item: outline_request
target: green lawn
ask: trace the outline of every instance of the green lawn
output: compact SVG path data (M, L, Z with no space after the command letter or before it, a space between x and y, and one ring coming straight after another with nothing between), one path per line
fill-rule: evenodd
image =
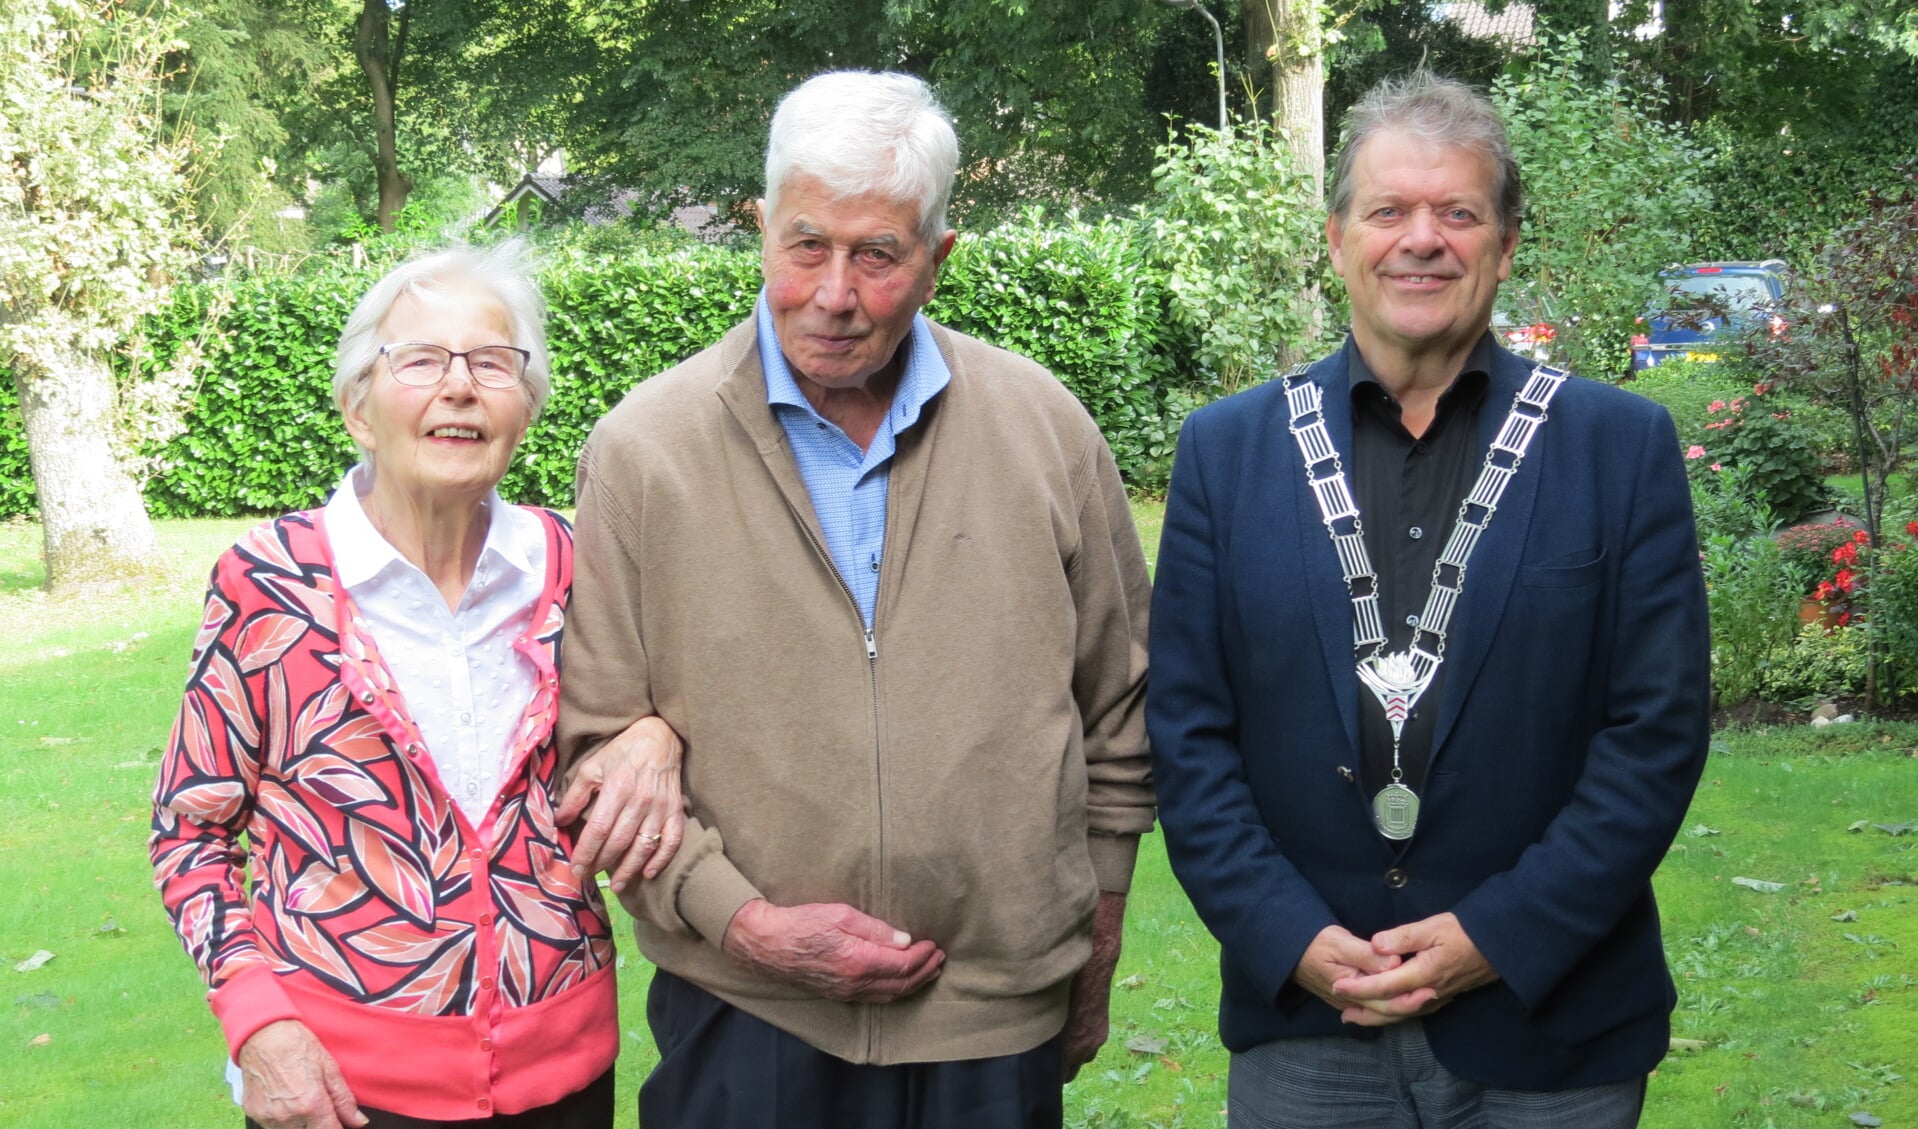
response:
M220 1078L224 1050L197 979L161 914L144 856L149 788L183 677L207 564L248 522L175 522L161 528L174 578L115 596L55 602L38 593L38 528L5 523L0 531L0 873L0 972L8 986L0 1013L0 1126L69 1129L147 1125L208 1127L238 1124ZM1658 879L1669 953L1682 987L1675 1034L1690 1042L1655 1074L1645 1125L1659 1129L1711 1126L1849 1126L1848 1113L1867 1110L1889 1126L1918 1126L1918 1084L1900 1077L1918 1064L1918 835L1883 831L1918 820L1918 726L1873 724L1721 734L1694 812ZM1071 1123L1090 1126L1221 1126L1225 1056L1215 1037L1216 947L1169 875L1158 838L1148 838L1130 906L1111 1043L1070 1092ZM624 1127L632 1124L631 1097L652 1056L643 1028L644 962L629 952L622 990L627 1049L620 1067ZM1158 506L1134 508L1149 551L1157 546ZM36 971L12 970L41 949L56 955ZM1783 884L1769 893L1734 883L1737 877Z

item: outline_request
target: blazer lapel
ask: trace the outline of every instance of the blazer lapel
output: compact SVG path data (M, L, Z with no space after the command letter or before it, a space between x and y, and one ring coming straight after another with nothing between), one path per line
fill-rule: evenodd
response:
M1550 445L1552 428L1548 422L1537 431L1517 474L1510 480L1494 514L1469 559L1461 597L1447 635L1440 708L1433 737L1431 763L1441 758L1466 696L1481 669L1510 598L1528 533L1540 479L1539 464ZM1532 367L1500 349L1495 353L1488 393L1480 415L1478 430L1480 460L1498 433L1512 405L1529 376Z
M1335 550L1314 493L1308 483L1299 447L1282 420L1274 430L1278 438L1279 472L1294 484L1295 526L1305 567L1305 584L1341 722L1350 750L1359 749L1357 722L1358 695L1352 605ZM1314 367L1309 377L1322 388L1325 423L1334 448L1347 458L1352 449L1352 403L1344 348ZM1281 399L1279 411L1290 414Z

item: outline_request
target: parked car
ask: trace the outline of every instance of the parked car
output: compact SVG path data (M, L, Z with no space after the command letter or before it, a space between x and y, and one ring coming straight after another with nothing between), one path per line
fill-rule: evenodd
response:
M1632 370L1637 371L1674 359L1704 362L1719 361L1723 340L1766 318L1773 334L1783 334L1786 325L1775 311L1789 282L1789 267L1779 258L1760 261L1703 262L1661 272L1660 279L1667 284L1670 297L1663 307L1648 311L1638 319L1639 331L1632 337Z

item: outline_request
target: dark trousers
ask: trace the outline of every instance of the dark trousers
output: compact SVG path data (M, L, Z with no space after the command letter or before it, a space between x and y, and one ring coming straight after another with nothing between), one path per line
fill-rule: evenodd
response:
M609 1129L613 1125L615 1103L614 1072L611 1068L584 1089L551 1104L522 1112L480 1119L453 1121L428 1120L364 1107L360 1111L370 1119L365 1129ZM256 1122L248 1117L245 1129L262 1129Z
M723 1001L688 982L662 970L655 973L648 998L647 1019L662 1058L639 1092L639 1119L642 1129L1059 1129L1063 1120L1061 1053L1057 1038L1024 1053L986 1059L880 1066L852 1064L825 1053Z

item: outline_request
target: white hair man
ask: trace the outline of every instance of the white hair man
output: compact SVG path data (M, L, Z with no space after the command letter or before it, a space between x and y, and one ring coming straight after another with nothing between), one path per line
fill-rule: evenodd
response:
M711 348L639 386L597 426L580 460L577 596L569 626L562 749L583 756L634 718L657 712L685 738L689 817L684 847L659 879L626 892L641 948L658 967L647 1007L662 1060L639 1095L647 1127L1051 1126L1061 1122L1061 1085L1105 1040L1107 1000L1136 844L1155 816L1142 721L1148 577L1115 465L1093 422L1063 386L1037 364L933 324L919 313L955 240L944 219L957 161L956 135L923 82L905 75L833 72L790 92L772 121L761 215L764 286L755 314Z

